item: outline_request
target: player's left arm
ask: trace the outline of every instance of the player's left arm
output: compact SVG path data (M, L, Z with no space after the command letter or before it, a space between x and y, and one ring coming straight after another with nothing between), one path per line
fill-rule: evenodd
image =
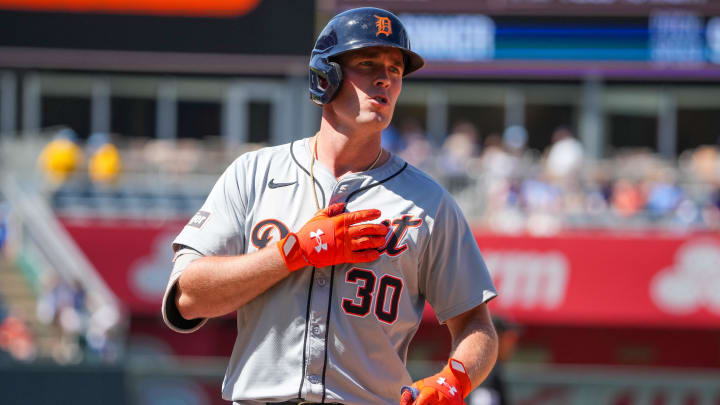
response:
M450 357L463 363L471 382L471 390L478 386L488 375L494 366L497 356L498 340L486 302L472 309L452 318L448 319L446 323L451 334L453 351Z
M418 278L421 292L432 306L440 322L447 325L451 334L453 350L447 364L438 374L414 382L412 388L401 387L401 405L462 405L465 397L486 378L495 363L498 343L487 305L497 294L473 233L460 208L445 190L433 218L433 227L419 267Z
M487 377L494 365L497 357L497 336L492 324L486 302L474 308L447 320L447 325L451 333L453 348L448 364L439 373L415 382L412 387L406 390L403 386L400 405L463 405L465 397Z

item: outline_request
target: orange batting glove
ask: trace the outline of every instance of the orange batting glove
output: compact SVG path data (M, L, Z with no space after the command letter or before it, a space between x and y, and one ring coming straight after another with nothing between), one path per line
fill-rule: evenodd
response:
M378 249L386 243L386 236L390 229L386 225L376 224L356 224L380 218L381 212L376 209L370 209L344 213L345 203L337 203L319 211L297 232L289 234L276 244L289 270L294 271L307 266L323 267L343 263L371 262L379 258Z
M412 386L415 390L417 396L413 398L412 391L404 390L401 396L401 405L464 405L464 398L471 392L471 381L462 362L451 358L441 372L435 375L415 382Z

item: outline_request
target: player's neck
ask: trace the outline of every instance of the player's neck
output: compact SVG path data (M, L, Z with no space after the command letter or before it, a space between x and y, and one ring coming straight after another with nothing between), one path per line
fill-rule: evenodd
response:
M319 139L317 146L317 159L325 166L338 178L350 172L358 172L367 170L370 166L379 167L389 158L389 153L381 151L381 132L369 132L338 130L323 120L320 130L310 141L311 148L315 147L315 142Z

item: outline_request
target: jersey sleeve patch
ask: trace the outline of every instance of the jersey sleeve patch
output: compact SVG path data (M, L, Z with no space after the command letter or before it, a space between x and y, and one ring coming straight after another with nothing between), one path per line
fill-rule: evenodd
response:
M209 217L210 216L210 212L204 211L198 211L190 220L187 225L188 226L194 227L200 229L205 223Z

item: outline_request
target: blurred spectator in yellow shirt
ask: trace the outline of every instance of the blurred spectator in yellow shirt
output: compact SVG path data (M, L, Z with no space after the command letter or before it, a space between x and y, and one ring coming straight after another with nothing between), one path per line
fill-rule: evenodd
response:
M97 184L106 184L113 183L117 178L122 168L122 162L119 151L110 141L109 137L103 133L94 133L88 140L87 150L90 157L88 169L91 180Z
M50 142L45 146L40 155L38 163L44 172L48 181L54 186L60 186L81 164L83 159L81 150L76 143L77 136L72 129L66 128L58 132Z

